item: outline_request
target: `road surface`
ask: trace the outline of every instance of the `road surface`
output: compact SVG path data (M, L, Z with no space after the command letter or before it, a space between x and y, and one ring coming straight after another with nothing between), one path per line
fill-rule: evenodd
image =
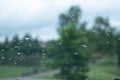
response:
M59 73L59 69L50 71L46 72L43 72L38 74L32 75L25 77L14 78L10 78L0 79L1 80L59 80L57 79L41 79L37 77L41 77L46 76L52 74L53 75Z

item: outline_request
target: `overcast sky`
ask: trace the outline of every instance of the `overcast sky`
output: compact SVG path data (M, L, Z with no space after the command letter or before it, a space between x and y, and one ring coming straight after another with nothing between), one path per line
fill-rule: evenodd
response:
M75 5L81 6L80 7L82 11L82 20L89 22L88 25L93 23L94 17L100 15L105 17L109 17L110 21L112 26L114 26L118 28L120 27L120 0L0 0L0 40L1 40L6 36L12 37L14 34L18 34L23 37L24 33L32 33L30 34L34 37L38 37L38 38L46 41L47 40L59 38L58 37L56 29L58 26L58 18L59 14L64 12L70 8L70 6Z

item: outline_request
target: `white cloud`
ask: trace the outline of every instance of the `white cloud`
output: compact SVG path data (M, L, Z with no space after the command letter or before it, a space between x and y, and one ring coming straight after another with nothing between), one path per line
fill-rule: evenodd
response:
M32 37L37 37L41 40L45 40L44 41L53 39L57 39L58 38L58 34L56 30L56 28L52 27L46 27L48 28L44 27L42 28L41 28L37 30L32 31L32 33L30 33L34 36Z
M36 35L38 35L37 32L39 33L41 32L46 33L53 32L52 34L56 35L53 37L57 36L56 31L58 16L61 13L67 10L70 6L75 5L79 5L81 8L83 12L82 15L83 15L83 19L88 21L91 23L93 20L95 16L100 15L108 17L110 17L111 24L116 26L119 25L120 27L119 21L120 23L120 15L119 17L120 12L119 10L120 4L119 6L120 1L118 0L0 0L0 32L5 35L8 34L12 33L13 34L17 32L19 33L17 34L22 34L26 32L30 32L33 33L34 37ZM50 39L54 38L51 36L44 36L41 38L44 38L46 40L52 38ZM4 31L8 30L7 31L7 32Z
M120 21L112 21L110 22L112 26L118 28L119 27L120 29Z

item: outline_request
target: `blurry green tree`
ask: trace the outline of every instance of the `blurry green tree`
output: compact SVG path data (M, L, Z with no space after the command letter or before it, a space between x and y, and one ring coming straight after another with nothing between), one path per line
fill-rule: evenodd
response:
M117 62L119 63L117 64L120 68L120 48L119 50L120 46L120 33L118 33L115 37L115 42L116 40L115 44L117 44L115 46L116 50L115 48L116 52L115 50L116 54L116 55L118 59Z
M91 56L91 53L88 47L89 47L88 45L88 41L85 35L86 27L85 29L86 24L84 23L79 24L80 14L81 16L81 11L78 6L75 6L71 7L67 14L61 14L59 18L60 20L60 26L58 30L59 31L60 39L56 40L58 41L53 41L49 42L49 45L51 53L53 53L53 56L55 60L55 64L59 65L60 69L60 73L59 76L65 79L70 80L84 80L88 77L87 76L86 72L88 71L88 67L87 65L89 60ZM85 30L82 30L83 29Z
M25 34L25 35L21 41L18 36L19 35L15 35L10 42L8 39L8 37L6 37L4 42L0 43L0 65L15 65L30 66L37 66L40 62L41 57L42 59L42 54L46 52L45 51L43 47L41 47L41 44L40 44L38 39L37 38L35 39L32 38L30 34Z
M94 40L93 39L95 46L95 52L97 52L105 54L113 54L114 40L114 33L115 29L111 27L111 26L108 19L106 19L100 16L96 17L94 24L94 26L92 30L94 33L94 38L93 36Z

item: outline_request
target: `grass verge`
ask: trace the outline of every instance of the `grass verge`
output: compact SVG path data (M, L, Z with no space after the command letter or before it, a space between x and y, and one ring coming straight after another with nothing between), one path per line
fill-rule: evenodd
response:
M0 78L10 78L17 77L21 76L22 72L25 68L26 67L14 66L0 66Z
M90 66L90 72L88 74L89 79L88 80L114 80L114 78L119 77L115 75L115 72L114 72L115 69L114 66L110 66L110 65L109 66L105 66L105 65L92 65L92 66ZM120 75L119 76L120 76Z

